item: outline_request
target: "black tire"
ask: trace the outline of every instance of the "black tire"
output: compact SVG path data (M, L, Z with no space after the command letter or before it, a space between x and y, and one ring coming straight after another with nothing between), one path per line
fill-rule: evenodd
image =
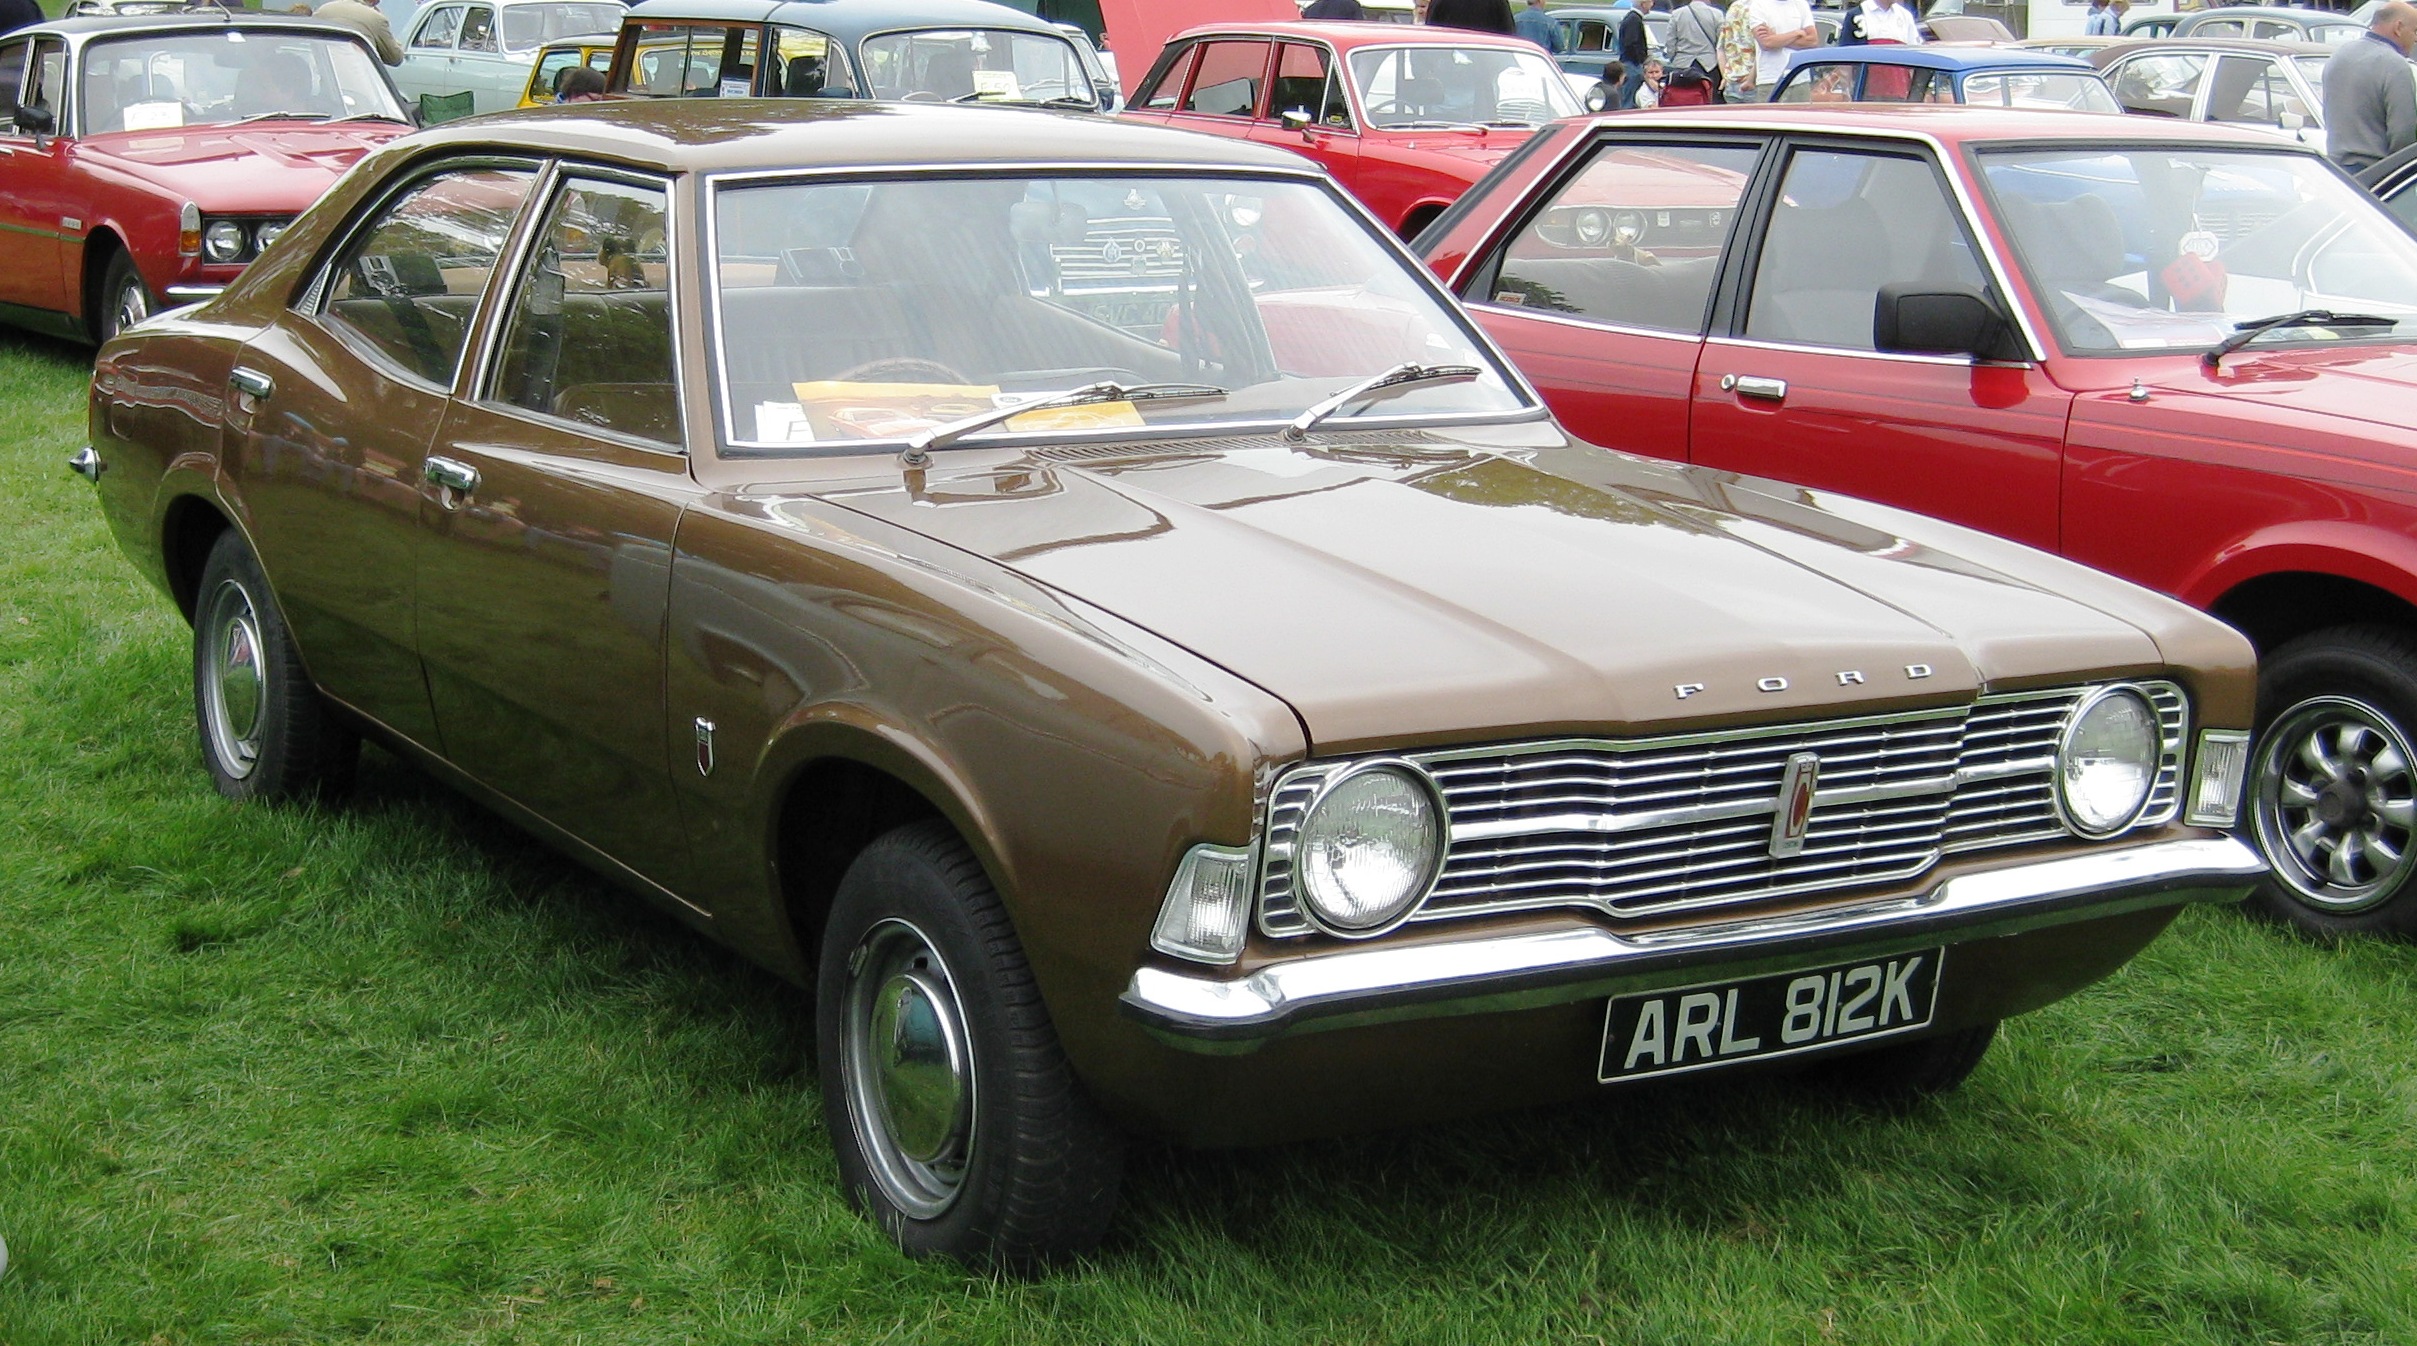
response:
M819 959L816 1032L824 1109L846 1197L909 1254L1019 1270L1088 1250L1102 1238L1114 1212L1121 1169L1122 1139L1092 1105L1068 1066L1007 914L971 851L945 823L934 820L902 826L871 843L852 863L835 896Z
M1897 1108L1954 1091L1965 1082L1981 1062L1995 1038L1998 1025L1992 1022L1975 1027L1896 1041L1867 1050L1821 1059L1808 1066L1800 1078L1816 1087L1832 1091L1868 1105Z
M218 791L230 799L280 802L333 799L351 788L360 742L309 680L257 562L234 529L217 538L205 561L194 609L195 709L204 762Z
M121 248L114 251L104 272L95 308L88 323L96 344L105 343L129 326L158 309L155 301L129 254Z
M2323 939L2355 934L2417 938L2417 728L2417 637L2390 626L2346 626L2313 633L2276 648L2261 664L2259 716L2248 789L2248 830L2273 872L2248 901L2252 911L2281 919Z

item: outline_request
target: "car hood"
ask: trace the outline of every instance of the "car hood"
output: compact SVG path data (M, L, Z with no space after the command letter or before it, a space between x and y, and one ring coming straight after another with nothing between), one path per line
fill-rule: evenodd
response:
M198 203L206 211L228 210L298 212L322 196L333 181L366 154L412 128L392 123L347 123L339 126L299 122L267 122L248 125L114 133L85 137L78 144L78 154L156 184Z
M2219 370L2211 374L2195 356L2165 377L2145 381L2155 390L2250 403L2278 412L2333 417L2392 428L2396 436L2409 425L2408 400L2417 389L2417 347L2406 345L2337 345L2326 343L2310 347L2249 349L2226 356Z
M1961 701L1982 688L2160 667L2158 646L2141 628L2032 583L1826 511L1796 489L1574 445L1557 435L1532 449L1346 435L1321 447L1291 447L1273 438L1015 454L819 493L824 499L977 554L1145 627L1259 685L1292 705L1320 754L1564 733L1639 733L1671 727Z
M1397 156L1424 156L1451 166L1475 180L1504 159L1533 133L1532 129L1488 128L1484 131L1426 130L1391 132L1374 131L1363 137L1363 158L1380 145Z

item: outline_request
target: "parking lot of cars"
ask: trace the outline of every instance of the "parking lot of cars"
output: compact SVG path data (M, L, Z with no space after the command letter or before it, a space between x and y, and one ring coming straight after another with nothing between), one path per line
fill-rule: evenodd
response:
M2408 476L2417 279L2405 157L2355 183L2322 158L2323 23L2239 10L2240 32L2028 52L2002 45L1810 49L1757 105L1585 116L1562 67L1522 40L1399 24L1211 22L1119 58L1125 107L1082 26L975 0L427 0L391 77L350 31L299 17L80 18L0 38L0 223L45 249L0 316L96 342L91 445L75 457L122 551L192 625L196 738L219 791L262 803L339 797L362 741L380 743L814 996L823 1106L848 1198L907 1251L1024 1267L1092 1248L1111 1221L1125 1136L1252 1145L1566 1099L1676 1073L1804 1069L1898 1101L1953 1090L2001 1024L2114 973L2191 903L2243 902L2320 937L2417 937L2417 495ZM604 72L601 105L545 109L550 62ZM409 134L417 100L468 94L481 117Z

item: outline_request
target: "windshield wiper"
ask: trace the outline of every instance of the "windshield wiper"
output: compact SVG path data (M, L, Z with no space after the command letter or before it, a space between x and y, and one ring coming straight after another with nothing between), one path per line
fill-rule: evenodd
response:
M412 124L406 118L390 114L371 112L362 112L332 119L328 124L362 121L378 121L406 125Z
M2391 327L2400 322L2398 318L2368 314L2340 313L2324 309L2306 309L2235 324L2234 333L2203 354L2200 360L2209 370L2215 370L2224 356L2243 348L2267 332L2296 328L2329 327Z
M241 125L274 119L312 121L328 121L328 114L279 110L254 114L240 118L231 125Z
M1364 379L1308 408L1288 424L1282 435L1288 441L1297 443L1306 439L1310 430L1342 408L1375 395L1438 383L1470 382L1483 376L1484 370L1472 365L1426 365L1411 360Z
M928 464L930 450L946 446L967 435L1028 412L1098 403L1220 398L1229 394L1226 388L1200 383L1153 383L1128 386L1109 380L1055 393L1047 393L1009 405L1000 406L925 430L908 438L901 453L901 466L920 467Z

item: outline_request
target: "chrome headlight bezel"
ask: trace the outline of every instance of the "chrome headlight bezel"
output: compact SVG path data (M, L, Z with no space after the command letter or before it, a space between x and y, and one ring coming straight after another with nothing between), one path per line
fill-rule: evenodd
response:
M228 219L219 219L208 222L203 229L201 239L201 253L205 261L216 264L229 264L243 261L251 249L251 232L242 222Z
M2140 823L2154 798L2165 755L2163 722L2149 690L2130 683L2111 683L2093 689L2074 706L2056 740L2052 795L2059 820L2075 835L2094 841L2119 836ZM2139 764L2142 781L2137 799L2112 822L2091 822L2075 804L2067 781L2076 739L2095 711L2122 698L2134 703L2148 729L2147 755Z
M1424 769L1401 758L1371 758L1351 764L1324 777L1304 809L1293 844L1293 889L1299 912L1315 929L1338 938L1360 940L1378 937L1400 927L1415 914L1439 879L1451 843L1449 813L1439 787ZM1434 840L1416 879L1378 920L1357 924L1336 918L1320 900L1310 866L1304 861L1317 838L1316 827L1322 811L1344 785L1372 774L1389 774L1409 783L1428 808Z

